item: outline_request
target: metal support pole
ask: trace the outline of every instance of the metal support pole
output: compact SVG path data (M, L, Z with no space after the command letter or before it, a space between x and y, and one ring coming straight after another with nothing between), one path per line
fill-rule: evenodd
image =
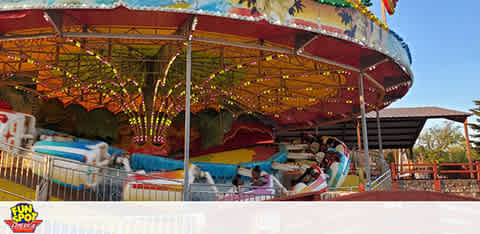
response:
M359 121L356 121L356 126L357 142L358 152L360 153L362 152L361 139L360 123Z
M356 126L357 142L358 154L355 155L356 164L360 178L360 182L363 183L364 181L364 174L363 176L364 171L361 166L365 166L362 163L361 157L362 153L361 139L360 122L361 121L356 120Z
M377 107L376 112L377 127L378 135L379 152L379 156L381 160L384 165L384 166L388 168L388 164L387 164L383 155L383 144L381 128L380 116L378 108Z
M189 201L189 195L189 169L190 137L190 109L191 87L191 40L187 40L186 71L186 84L185 117L185 131L184 154L184 193L183 195L184 201Z
M411 147L407 150L409 150L410 157L414 165L416 163L415 156L413 150L413 148Z
M366 118L365 102L363 78L363 74L361 72L359 76L360 96L360 103L362 119L361 120L362 127L363 143L363 149L366 162L365 166L366 174L366 191L370 190L370 180L371 182L370 175L370 159L369 154L367 125Z

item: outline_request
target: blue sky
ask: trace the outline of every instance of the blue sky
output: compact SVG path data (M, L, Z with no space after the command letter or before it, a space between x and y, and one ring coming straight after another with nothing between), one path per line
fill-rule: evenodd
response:
M392 107L404 107L437 106L460 111L467 111L474 107L472 100L480 98L480 79L477 78L480 65L480 47L477 15L480 8L480 1L471 0L467 1L425 0L398 0L396 12L393 16L387 15L387 25L401 36L408 44L412 53L413 61L412 67L415 77L414 86L406 96L392 105ZM373 5L370 9L381 19L381 9L380 0L372 0ZM427 127L441 123L440 121L429 121ZM474 117L468 120L473 121Z

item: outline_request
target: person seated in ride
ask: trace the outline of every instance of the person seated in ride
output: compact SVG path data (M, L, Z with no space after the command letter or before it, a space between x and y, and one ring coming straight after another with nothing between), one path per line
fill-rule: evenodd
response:
M267 176L262 176L261 174L261 170L259 166L255 166L252 171L251 185L254 186L263 186L267 184L268 184L268 180Z
M326 146L322 149L335 149L343 154L344 154L348 153L345 145L335 137L322 137L323 140L322 141L325 145Z
M125 171L130 172L132 171L130 164L131 153L127 152L123 153L118 152L114 152L112 156L112 158L111 163L114 164L109 166L111 166L118 169L122 169L122 167Z
M299 183L303 183L307 186L308 186L312 183L318 178L319 174L313 167L309 167L300 178L297 179L297 184Z
M315 155L320 149L320 144L316 143L318 142L314 142L310 144L309 143L308 148L303 149L303 153L310 153Z
M323 152L324 153L328 151L328 147L327 144L322 141L320 144L320 147L319 152Z
M317 180L320 175L320 172L316 170L312 167L308 168L307 168L303 174L297 179L293 181L294 186L293 189L296 192L300 191L306 187L307 187L311 185Z
M326 139L326 145L328 149L334 149L336 146L336 142L333 138L330 138Z
M330 149L334 149L342 153L343 154L345 154L345 147L336 139L330 139L332 140L329 147Z
M311 168L307 168L301 176L296 179L294 179L292 185L293 183L296 187L299 183L304 183L302 182L307 181L311 179L309 178L311 173L311 169L313 168L309 167Z
M310 153L314 154L313 155L313 157L319 164L323 159L325 154L321 149L322 145L320 143L316 142L315 142L310 145Z
M242 181L240 174L239 176L238 173L232 181L232 185L234 186L233 188L233 192L240 192L240 186L244 185L243 179Z
M335 162L340 162L341 159L339 154L337 152L333 151L327 151L325 154L325 156L320 164L320 168L322 168L325 170L326 170Z

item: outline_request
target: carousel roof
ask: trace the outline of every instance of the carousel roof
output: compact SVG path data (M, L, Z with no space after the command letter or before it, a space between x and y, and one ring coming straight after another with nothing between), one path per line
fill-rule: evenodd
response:
M115 113L122 112L130 117L131 126L136 126L137 135L154 135L159 126L168 126L174 116L184 110L185 82L185 42L192 41L192 108L194 112L210 108L229 110L236 115L257 113L272 119L278 129L295 129L322 125L355 118L359 115L359 78L361 73L365 81L365 99L368 109L383 108L406 94L413 82L413 75L410 69L411 59L408 47L399 36L384 25L360 3L352 0L324 1L297 0L290 3L283 2L222 0L218 1L194 1L80 0L68 2L61 0L42 1L24 0L12 1L0 0L0 79L19 89L47 98L59 98L66 106L75 103L80 104L88 109L105 108Z

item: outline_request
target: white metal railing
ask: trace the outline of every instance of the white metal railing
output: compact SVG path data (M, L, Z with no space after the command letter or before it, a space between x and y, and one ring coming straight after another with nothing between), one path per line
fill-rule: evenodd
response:
M0 183L0 191L23 200L50 200L54 198L69 201L177 201L183 200L183 181L159 177L112 168L101 167L67 159L31 152L30 150L16 147L16 153L2 151L0 161L0 179L6 183ZM285 194L281 187L262 188L256 187L242 186L236 191L232 185L226 184L219 184L193 183L189 189L190 200L199 201L215 201L220 200L247 201L268 200ZM371 182L372 190L381 189L383 184L387 183L390 177L390 170L388 170ZM328 192L349 192L358 191L359 186L330 188ZM12 184L26 188L18 191Z
M391 188L391 172L392 171L388 170L385 172L375 180L372 182L371 183L371 190L390 190ZM386 184L390 182L390 186L387 185L389 184ZM385 186L388 186L386 189ZM383 189L379 189L382 188L383 185Z
M346 187L340 187L330 188L327 190L331 192L338 191L349 191L351 192L358 191L359 187L360 186L344 186Z
M54 197L61 200L78 201L108 201L131 200L135 201L150 200L179 200L178 195L183 189L182 183L176 180L120 170L114 168L100 167L71 160L32 152L27 149L16 148L17 153L1 151L0 166L0 178L5 186L0 186L0 191L16 196L25 200L32 200L38 197L46 197L47 201ZM36 191L43 192L42 196L37 196ZM38 191L37 186L42 189Z
M49 200L56 199L70 201L176 201L183 200L183 181L176 180L127 171L113 168L101 167L76 161L33 152L27 149L17 147L15 153L11 152L1 151L0 165L0 178L11 185L2 187L0 182L0 191L17 197L23 200ZM226 184L217 184L193 183L189 189L191 200L202 201L212 201L223 200L242 201L265 200L279 196L281 189L273 187L264 188L245 186L240 186L240 192L231 191L234 186ZM263 193L258 191L268 191Z
M246 186L242 186L236 187L232 185L224 184L199 184L195 183L191 184L190 191L191 200L194 201L260 201L272 199L280 196L279 189L274 187L266 187ZM216 190L213 189L215 186Z
M323 200L329 200L334 198L351 194L356 193L355 191L327 191L327 192L320 194L320 199Z

